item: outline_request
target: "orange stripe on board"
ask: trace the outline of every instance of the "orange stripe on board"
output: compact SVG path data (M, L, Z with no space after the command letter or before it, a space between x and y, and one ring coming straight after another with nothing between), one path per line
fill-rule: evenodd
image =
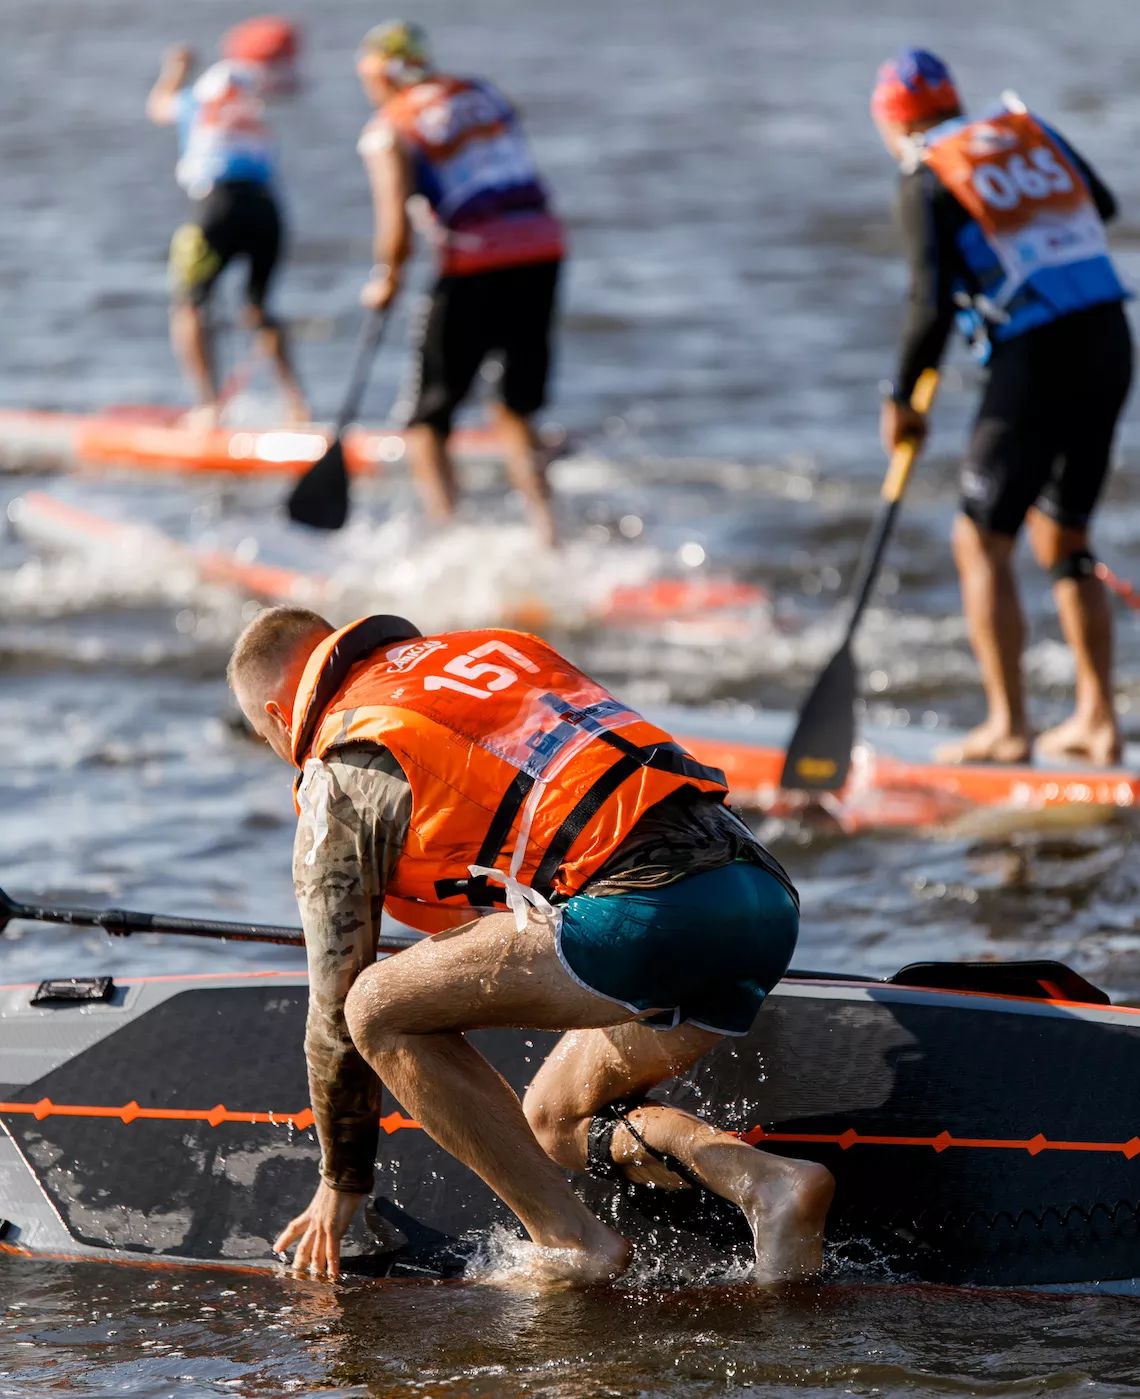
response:
M1123 1142L1090 1142L1047 1139L1042 1133L1027 1139L956 1138L944 1131L934 1136L909 1136L859 1133L851 1128L835 1134L776 1132L757 1126L739 1136L750 1145L781 1142L840 1146L845 1151L856 1145L929 1148L939 1153L949 1149L1023 1150L1034 1156L1046 1151L1120 1153L1130 1160L1140 1154L1140 1135ZM126 1125L138 1120L179 1121L204 1121L215 1127L227 1122L290 1126L303 1131L314 1125L313 1113L308 1107L297 1113L234 1112L219 1104L208 1110L145 1108L133 1101L121 1107L57 1104L46 1097L34 1103L0 1103L0 1115L34 1116L38 1121L53 1116L120 1120ZM379 1126L389 1135L403 1129L421 1129L420 1124L396 1110L379 1119Z
M1087 1142L1050 1140L1040 1133L1029 1139L990 1139L956 1138L944 1131L933 1137L870 1135L860 1134L850 1128L840 1134L826 1134L771 1132L759 1126L741 1134L741 1139L754 1146L764 1142L795 1142L809 1144L836 1145L845 1151L856 1145L866 1145L927 1147L939 1153L949 1148L1023 1150L1035 1156L1046 1150L1057 1151L1120 1153L1130 1160L1140 1154L1140 1137L1135 1136L1126 1142Z
M121 1107L56 1104L46 1097L35 1103L0 1102L0 1115L34 1116L38 1121L49 1117L116 1118L127 1124L139 1120L180 1121L204 1121L215 1127L227 1122L291 1126L304 1131L314 1124L314 1116L309 1106L297 1113L233 1112L220 1104L208 1110L145 1108L133 1101ZM419 1128L420 1124L396 1111L379 1119L379 1124L388 1135L403 1128Z

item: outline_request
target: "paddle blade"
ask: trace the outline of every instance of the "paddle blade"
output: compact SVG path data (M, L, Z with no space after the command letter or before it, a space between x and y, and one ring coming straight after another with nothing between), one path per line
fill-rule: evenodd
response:
M854 740L854 704L856 696L856 677L850 649L845 643L835 654L819 678L801 712L798 724L786 751L780 786L788 790L833 791L841 789L848 777Z
M349 488L342 444L338 436L325 453L299 480L287 500L287 512L294 521L316 529L334 531L343 527L347 520L349 508Z

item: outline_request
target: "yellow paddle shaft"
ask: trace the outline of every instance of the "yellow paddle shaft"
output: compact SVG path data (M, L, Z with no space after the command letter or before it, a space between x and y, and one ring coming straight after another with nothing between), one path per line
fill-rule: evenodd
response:
M910 438L900 443L893 449L881 492L882 498L889 503L900 501L919 448L918 439ZM939 371L929 367L921 373L915 385L910 401L911 408L922 416L929 412L933 402L939 381Z

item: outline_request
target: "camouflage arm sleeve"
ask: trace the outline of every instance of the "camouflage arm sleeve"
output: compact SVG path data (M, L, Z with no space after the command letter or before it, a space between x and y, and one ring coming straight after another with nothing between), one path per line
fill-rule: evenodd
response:
M302 809L294 847L294 885L305 935L309 972L309 1003L305 1042L311 1102L322 1153L321 1174L330 1187L347 1192L366 1193L372 1186L380 1110L381 1083L352 1044L344 1016L345 999L360 971L375 961L385 887L406 840L411 810L411 789L397 762L384 747L363 746L336 750L308 768L303 782Z

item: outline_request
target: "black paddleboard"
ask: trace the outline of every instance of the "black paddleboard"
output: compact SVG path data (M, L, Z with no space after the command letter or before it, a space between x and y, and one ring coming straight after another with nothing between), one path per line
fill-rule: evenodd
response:
M1101 993L1057 963L968 966L924 964L887 983L801 973L778 986L748 1037L723 1043L680 1083L662 1086L653 1096L697 1112L765 1149L822 1161L839 1182L827 1230L832 1267L942 1282L1015 1286L1131 1280L1136 1274L1140 1173L1136 1084L1140 1079L1140 1011L1111 1007ZM306 1204L315 1186L318 1154L308 1106L302 1043L307 992L302 975L231 976L144 980L119 985L99 1000L32 1003L32 987L0 989L0 1248L33 1254L155 1262L267 1266L276 1231ZM375 1194L349 1239L349 1268L373 1273L445 1276L458 1274L496 1226L519 1232L513 1217L474 1175L438 1149L393 1101L384 1101ZM709 1197L629 1190L584 1177L576 1183L596 1207L610 1209L640 1248L688 1263L748 1256L743 1218ZM486 1031L471 1038L519 1091L528 1083L556 1036L528 1031Z

